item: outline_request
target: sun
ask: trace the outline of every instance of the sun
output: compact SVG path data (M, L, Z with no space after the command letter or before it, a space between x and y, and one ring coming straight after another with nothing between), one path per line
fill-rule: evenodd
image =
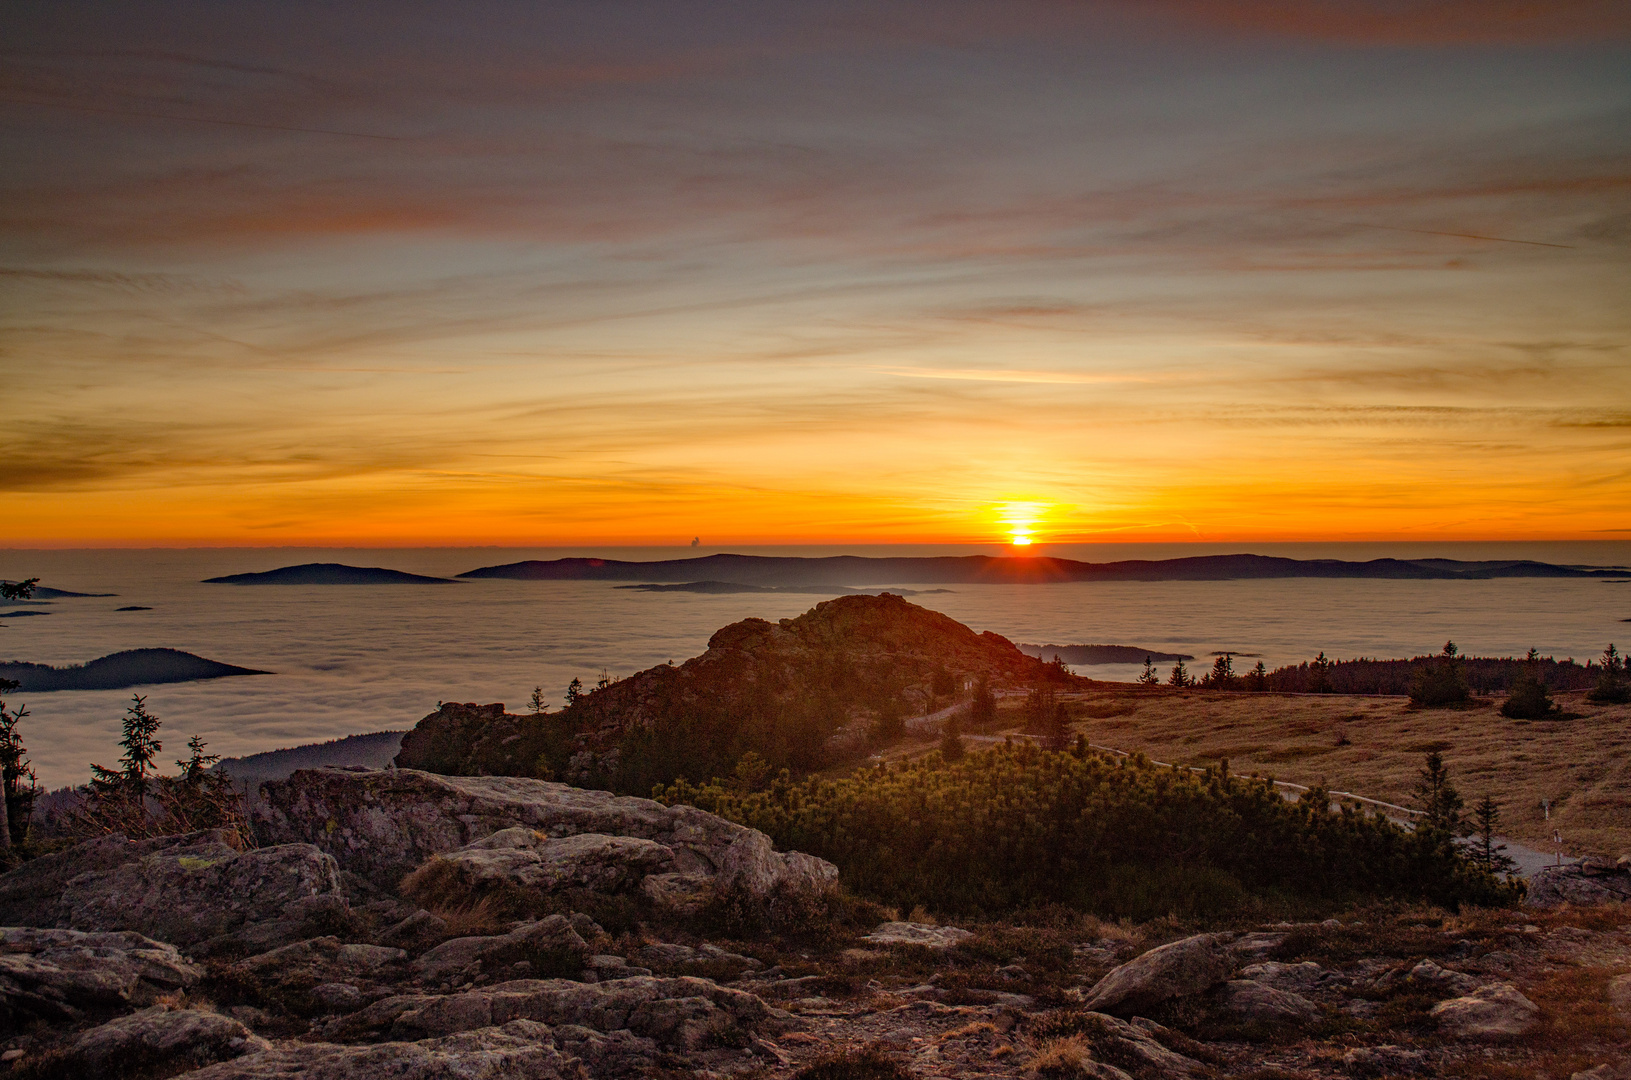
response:
M1037 523L1050 507L1047 503L1026 501L1003 503L998 508L998 519L1007 532L1009 544L1015 547L1029 547L1035 540Z

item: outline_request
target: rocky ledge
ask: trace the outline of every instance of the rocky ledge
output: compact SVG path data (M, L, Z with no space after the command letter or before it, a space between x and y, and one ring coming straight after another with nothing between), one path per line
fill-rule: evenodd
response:
M828 1076L1136 1080L1202 1080L1241 1075L1311 1080L1490 1073L1613 1080L1631 1021L1631 914L1621 902L1566 900L1542 910L1453 913L1380 907L1342 919L1183 932L1172 919L1140 927L1051 912L1041 925L862 920L833 900L834 872L817 858L774 851L762 835L694 809L510 778L441 777L407 770L307 770L269 788L259 848L215 832L140 841L99 837L0 876L0 1077L252 1080L297 1076L331 1080L564 1080L568 1078L697 1076L811 1080ZM1611 890L1621 871L1609 864L1577 873ZM746 929L744 911L766 917Z
M308 844L334 858L341 868L389 889L411 871L447 882L472 895L638 894L656 905L694 913L714 901L746 901L765 905L815 900L838 883L834 865L800 853L777 853L766 835L697 809L518 777L452 777L405 769L375 770L318 769L298 771L286 781L265 783L256 827L274 844Z

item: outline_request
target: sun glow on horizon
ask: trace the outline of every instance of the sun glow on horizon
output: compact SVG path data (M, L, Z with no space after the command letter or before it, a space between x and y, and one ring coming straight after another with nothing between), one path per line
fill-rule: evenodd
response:
M998 521L1005 527L1010 545L1016 547L1030 547L1035 541L1037 523L1052 506L1048 503L1032 501L1002 503L998 508Z

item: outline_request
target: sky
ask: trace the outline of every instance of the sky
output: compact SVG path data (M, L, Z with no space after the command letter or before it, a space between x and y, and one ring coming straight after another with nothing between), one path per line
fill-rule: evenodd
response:
M64 2L6 4L0 24L0 547L258 545L947 543L1631 538L1631 6L1620 0L1103 0L406 4Z

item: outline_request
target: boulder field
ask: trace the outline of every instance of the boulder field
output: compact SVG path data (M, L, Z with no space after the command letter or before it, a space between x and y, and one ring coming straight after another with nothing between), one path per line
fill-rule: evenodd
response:
M639 893L657 905L696 911L713 899L742 898L755 902L816 897L837 885L837 870L831 863L798 853L777 853L767 835L697 809L518 777L453 777L406 769L374 770L319 769L298 771L286 781L265 783L256 827L274 844L310 846L333 858L341 868L386 888L431 859L441 860L435 869L478 893L506 884L527 892L554 893L576 890L606 894Z
M1039 926L890 920L836 897L834 869L817 858L774 850L765 836L698 810L518 778L440 776L411 770L318 770L267 785L256 847L222 831L146 840L99 837L0 874L0 1075L255 1080L296 1076L332 1080L581 1080L588 1077L988 1077L1212 1080L1240 1074L1314 1079L1454 1075L1495 1065L1513 1075L1615 1077L1631 1021L1631 914L1614 900L1517 912L1370 911L1349 918L1185 933L1171 920L1139 927L1055 914ZM756 911L781 928L769 936L728 919Z

